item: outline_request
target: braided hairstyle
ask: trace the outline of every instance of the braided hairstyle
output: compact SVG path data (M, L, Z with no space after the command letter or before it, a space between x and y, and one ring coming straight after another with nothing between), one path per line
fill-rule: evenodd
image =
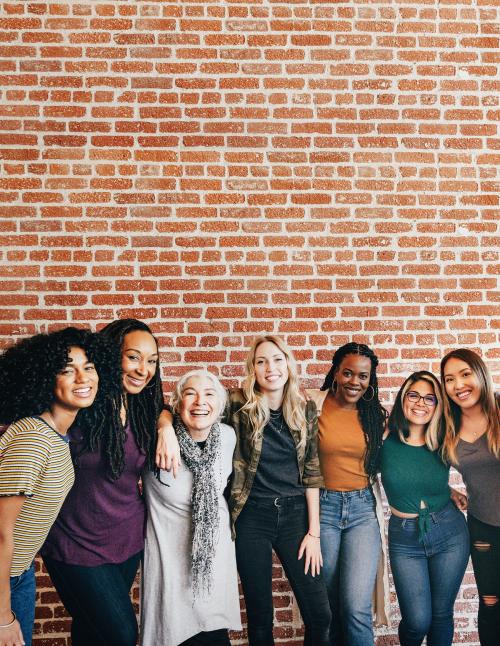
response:
M366 473L370 476L376 475L378 467L378 459L387 417L387 412L380 403L376 370L379 362L377 356L367 345L350 342L337 349L332 358L332 365L324 380L321 390L331 390L335 393L336 387L335 376L344 358L348 355L360 355L368 358L371 363L369 385L373 390L373 397L368 400L360 398L356 404L359 420L366 439L366 450L364 458L364 465Z
M126 437L124 425L119 414L124 403L127 413L127 419L138 446L147 455L147 468L153 468L156 439L156 423L163 406L163 397L159 363L157 363L155 374L145 388L138 394L127 394L123 389L121 375L119 380L120 390L117 396L109 402L106 419L99 424L99 420L95 420L95 425L87 424L83 434L84 442L82 452L100 450L106 463L108 475L112 480L117 480L124 470L124 445ZM114 321L102 329L99 334L118 354L118 365L121 365L121 351L125 335L135 331L143 331L152 335L150 328L144 323L135 319L124 319Z
M23 417L36 416L48 410L55 401L55 388L57 375L69 364L69 353L72 347L77 347L83 350L88 360L94 364L99 378L98 390L92 406L79 410L77 417L78 425L92 419L104 419L108 402L119 393L120 374L118 356L100 336L87 330L71 327L67 327L50 333L42 333L20 340L6 349L0 357L0 424L7 425Z

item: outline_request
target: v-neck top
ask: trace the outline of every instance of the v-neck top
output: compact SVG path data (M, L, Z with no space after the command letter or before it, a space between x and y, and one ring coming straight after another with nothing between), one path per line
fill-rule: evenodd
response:
M471 443L460 438L457 445L457 452L458 464L454 465L461 474L466 485L469 502L468 509L472 516L485 523L495 526L500 527L500 459L496 458L488 449L487 433L485 433L475 441Z

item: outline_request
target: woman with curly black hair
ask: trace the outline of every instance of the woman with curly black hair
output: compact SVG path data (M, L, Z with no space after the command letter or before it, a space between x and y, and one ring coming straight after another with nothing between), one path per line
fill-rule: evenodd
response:
M379 485L376 479L378 460L387 415L379 400L376 370L379 360L366 344L348 343L339 348L333 356L331 368L326 377L320 391L309 391L316 403L319 415L318 450L325 487L320 493L321 516L321 544L324 566L323 574L327 587L333 616L331 630L331 643L349 646L373 646L372 599L375 587L375 611L377 622L387 624L389 606L382 510Z
M113 382L113 371L116 361L100 337L92 333L74 328L67 328L50 334L42 334L23 340L8 348L0 358L0 423L8 426L0 438L0 643L12 646L30 645L35 611L35 581L33 560L57 515L75 477L66 433L75 420L95 419L104 406ZM99 395L96 399L99 380Z
M138 484L143 467L152 466L151 459L154 453L156 421L163 405L157 343L147 325L134 319L116 320L102 330L98 335L121 354L121 387L115 398L109 402L103 424L83 424L72 432L72 452L75 465L75 483L43 548L42 555L53 582L65 606L73 619L71 631L73 646L135 646L137 638L137 621L129 593L137 571L144 545L145 508Z

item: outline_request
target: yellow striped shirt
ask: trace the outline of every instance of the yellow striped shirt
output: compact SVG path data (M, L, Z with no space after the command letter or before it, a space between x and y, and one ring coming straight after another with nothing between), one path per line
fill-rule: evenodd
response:
M64 500L74 482L74 471L68 442L40 418L27 417L12 423L0 438L0 496L9 496L22 495L26 496L14 528L14 551L10 576L20 576L30 565L45 539L58 514Z

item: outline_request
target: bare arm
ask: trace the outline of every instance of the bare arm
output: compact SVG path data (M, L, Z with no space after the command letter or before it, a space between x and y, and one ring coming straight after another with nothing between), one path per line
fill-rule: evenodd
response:
M21 646L25 644L18 620L12 623L13 615L11 608L10 581L10 573L14 548L13 537L15 523L25 500L25 496L1 496L0 501L0 646Z
M468 499L466 495L461 493L456 489L450 486L450 497L455 505L459 510L463 511L467 510L468 506Z
M305 493L308 511L308 520L309 526L307 534L303 538L299 551L298 557L299 561L305 554L304 572L306 573L310 570L313 577L320 573L320 569L323 564L320 542L320 522L319 499L319 488L307 488Z
M171 413L167 410L163 410L159 418L157 426L157 442L155 460L156 465L161 469L172 471L174 477L176 477L180 461L180 453L179 444L172 425L173 417Z

